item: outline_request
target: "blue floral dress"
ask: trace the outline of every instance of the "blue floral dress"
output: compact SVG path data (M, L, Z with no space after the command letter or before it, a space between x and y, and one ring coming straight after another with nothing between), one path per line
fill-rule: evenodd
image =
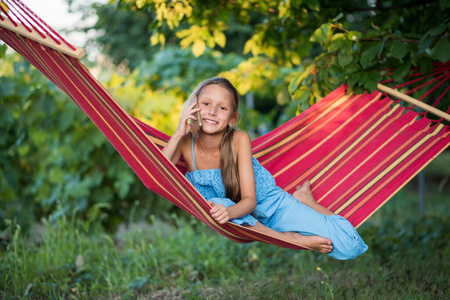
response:
M253 213L238 219L231 220L231 222L241 225L254 226L257 221L278 232L297 232L303 235L315 235L329 238L333 244L333 249L328 255L341 260L353 259L365 252L368 248L351 223L343 217L338 215L328 216L317 212L277 186L273 176L253 157L253 165L255 177L257 205ZM197 170L195 160L193 142L192 138L192 147L193 161L195 168L194 172L187 172L186 177L203 196L207 200L227 207L236 204L225 196L225 190L220 169Z

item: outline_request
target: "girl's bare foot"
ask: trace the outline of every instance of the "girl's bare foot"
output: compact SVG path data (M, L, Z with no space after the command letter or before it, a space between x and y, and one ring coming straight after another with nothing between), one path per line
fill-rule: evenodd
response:
M303 247L308 249L317 251L326 254L331 252L333 248L332 243L330 239L319 236L305 236L300 234L296 232L284 232L287 236L297 244L298 244Z
M333 247L330 239L319 236L304 236L297 232L282 232L276 231L266 226L259 222L256 222L255 226L251 226L254 230L280 239L285 240L298 245L304 248L321 252L326 254L332 251Z
M312 194L309 181L305 181L302 185L297 185L296 190L292 195L299 200L304 204L309 206L317 204L317 203Z
M330 216L328 215L333 215L334 213L325 207L320 204L315 200L311 191L310 185L310 181L306 181L301 185L296 186L296 191L291 195L293 196L301 202L306 205L312 208L318 212Z

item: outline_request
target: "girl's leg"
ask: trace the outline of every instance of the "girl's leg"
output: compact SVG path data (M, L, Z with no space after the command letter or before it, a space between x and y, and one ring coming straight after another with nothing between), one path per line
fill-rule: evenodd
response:
M279 232L272 229L256 221L256 225L252 229L265 234L296 244L304 248L321 252L326 254L331 252L333 248L332 243L330 239L318 236L308 236L302 235L296 232Z
M323 214L330 216L330 215L334 215L334 213L328 209L317 202L314 198L310 188L310 184L309 181L305 181L303 184L296 187L296 191L291 195L293 196L301 202L306 205L312 208L316 211Z

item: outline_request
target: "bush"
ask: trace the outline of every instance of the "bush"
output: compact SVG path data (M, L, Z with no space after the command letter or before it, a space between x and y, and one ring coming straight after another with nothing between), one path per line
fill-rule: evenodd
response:
M141 216L149 216L155 213L170 212L174 207L169 201L160 201L158 196L144 187L135 174L113 147L87 117L65 94L17 55L13 54L4 56L0 71L0 229L4 228L6 219L15 220L25 229L34 221L46 216L53 218L70 215L75 209L85 221L102 220L107 227L113 229L125 219L134 203L139 203Z

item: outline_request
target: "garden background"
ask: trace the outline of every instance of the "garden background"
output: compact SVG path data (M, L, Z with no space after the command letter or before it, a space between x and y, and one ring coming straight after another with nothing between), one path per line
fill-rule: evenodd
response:
M423 170L425 181L425 207L421 207L418 180L414 179L358 229L370 250L354 261L338 261L310 251L296 251L259 243L236 244L218 235L164 199L147 190L102 134L70 99L19 56L0 43L0 297L5 299L90 298L147 299L196 298L220 299L325 298L406 298L445 299L450 295L449 252L450 151L445 151ZM67 0L72 10L86 17L97 16L94 24L72 29L90 33L91 39L84 46L88 52L99 52L98 57L84 57L84 62L129 113L168 134L175 130L182 104L195 85L206 78L218 75L230 78L242 96L239 127L256 137L292 118L344 82L356 93L375 90L385 68L395 68L392 78L400 84L412 67L430 75L433 63L450 61L450 1L324 1L320 0L258 1L229 0L219 1L167 1L119 0L102 3L78 0ZM449 107L448 95L441 105ZM437 90L437 94L448 87L448 83Z

